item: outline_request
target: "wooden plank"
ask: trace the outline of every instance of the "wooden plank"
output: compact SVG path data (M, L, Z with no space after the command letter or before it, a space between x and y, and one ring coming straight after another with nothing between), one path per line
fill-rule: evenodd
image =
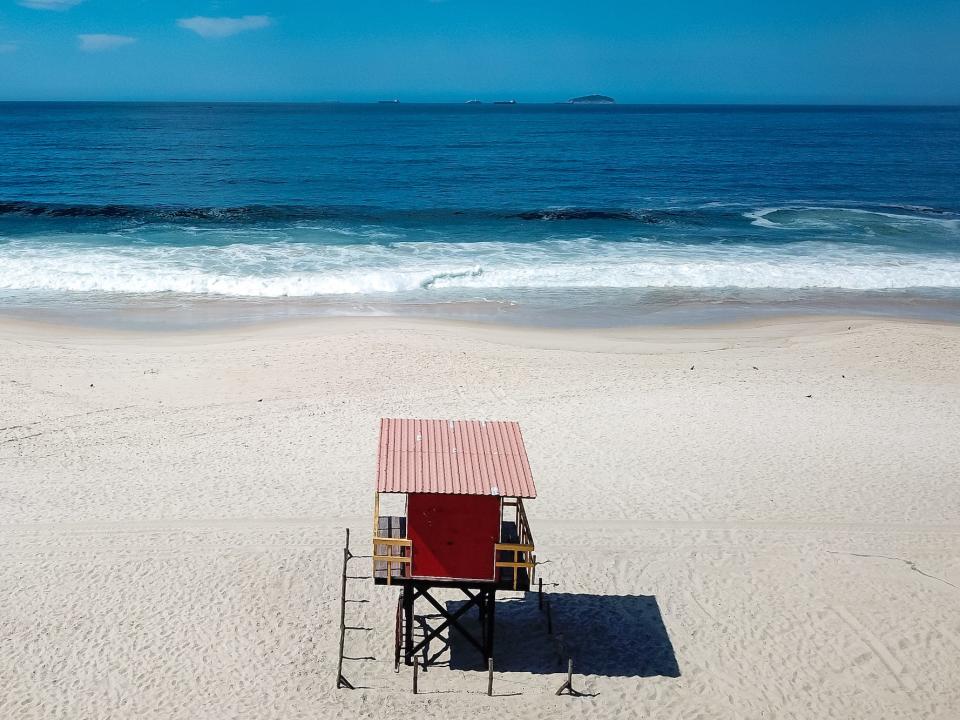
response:
M533 545L516 543L498 543L494 546L496 550L513 551L532 551L536 548Z
M346 544L343 551L343 561L341 591L340 616L340 633L338 665L336 684L338 689L345 687L350 689L354 689L352 685L343 677L343 663L344 655L346 626L345 621L347 573L347 566L350 558L349 543L349 530L348 528Z

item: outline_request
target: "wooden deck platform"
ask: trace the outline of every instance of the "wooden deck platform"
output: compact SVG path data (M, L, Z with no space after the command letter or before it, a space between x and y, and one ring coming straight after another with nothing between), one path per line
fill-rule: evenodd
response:
M374 540L373 578L376 585L429 585L438 587L467 588L488 588L505 590L528 591L532 583L532 567L497 567L497 578L491 580L412 577L411 572L410 553L411 549L407 536L406 518L401 516L379 516L377 524L377 536ZM496 563L517 563L516 552L520 536L516 522L503 521L501 525L501 545L506 545L508 549L497 549ZM398 560L380 559L394 557Z

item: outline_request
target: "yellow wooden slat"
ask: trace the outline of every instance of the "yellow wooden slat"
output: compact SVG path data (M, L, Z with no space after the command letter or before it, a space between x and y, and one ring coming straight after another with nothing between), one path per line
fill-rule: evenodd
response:
M412 541L406 538L380 537L375 531L372 544L373 548L372 561L375 576L376 572L376 563L381 562L386 565L386 585L392 585L394 565L398 565L400 570L406 564L411 563L412 559L410 555L405 553L405 548L412 548ZM389 554L384 555L378 553L378 548L385 548ZM406 575L401 571L401 577Z
M495 545L495 550L500 551L525 552L531 552L535 550L535 546L531 545L515 543L499 543Z

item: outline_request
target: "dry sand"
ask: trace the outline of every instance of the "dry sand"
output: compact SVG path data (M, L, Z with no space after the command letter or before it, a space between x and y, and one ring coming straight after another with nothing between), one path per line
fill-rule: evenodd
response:
M958 718L960 704L960 327L882 320L807 319L711 328L581 331L510 330L427 322L354 319L193 333L139 334L0 322L0 718L184 718L468 717L847 718ZM522 425L541 496L527 505L561 640L549 637L534 598L503 596L499 611L496 698L485 697L486 680L461 642L419 679L423 695L410 694L411 670L392 671L395 590L351 580L348 622L347 654L345 673L359 690L334 689L342 531L352 527L356 553L368 551L377 430L380 416L515 419ZM576 686L590 697L556 698L564 652L576 658ZM369 560L357 559L350 572L363 576Z

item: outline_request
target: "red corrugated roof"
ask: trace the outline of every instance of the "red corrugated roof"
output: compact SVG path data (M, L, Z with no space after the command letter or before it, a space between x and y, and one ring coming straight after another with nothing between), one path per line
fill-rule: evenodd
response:
M510 497L535 498L536 491L518 423L502 421L468 421L393 419L382 419L378 457L377 491L388 493L421 493L495 495Z

